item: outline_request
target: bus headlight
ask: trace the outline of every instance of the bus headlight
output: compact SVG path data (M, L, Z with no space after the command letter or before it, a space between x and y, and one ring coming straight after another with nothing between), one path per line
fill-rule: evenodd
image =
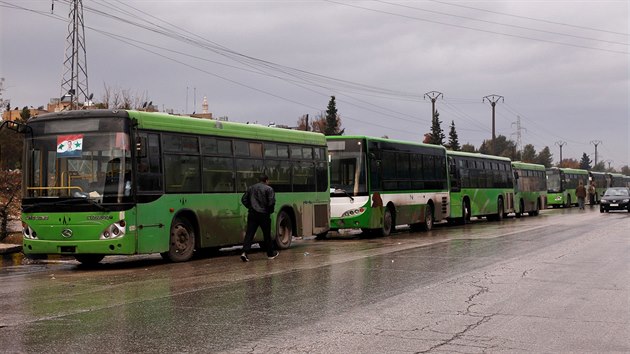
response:
M365 208L362 207L357 209L352 209L344 212L341 217L352 217L360 215L365 212Z
M23 237L27 239L37 239L37 235L35 231L27 224L23 222L22 223L22 227Z
M124 236L126 232L126 222L123 220L121 220L115 223L114 223L109 226L101 233L100 238L101 240L105 240L119 238Z
M557 201L562 201L562 196L558 195L556 196L555 196L554 200Z

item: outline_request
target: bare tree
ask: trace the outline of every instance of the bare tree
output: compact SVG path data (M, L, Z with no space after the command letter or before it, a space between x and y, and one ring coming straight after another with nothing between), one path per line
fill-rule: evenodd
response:
M6 170L0 172L0 241L4 240L9 235L8 228L8 224L9 220L18 218L19 216L21 204L21 184L22 174L20 170Z

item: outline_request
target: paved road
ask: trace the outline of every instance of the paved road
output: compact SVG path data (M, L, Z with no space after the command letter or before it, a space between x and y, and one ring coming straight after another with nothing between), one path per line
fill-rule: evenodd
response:
M499 223L476 222L471 225L440 227L429 233L400 232L390 237L373 239L339 238L323 241L303 240L271 262L262 253L253 255L251 263L240 263L236 252L181 264L164 264L158 257L106 258L105 264L95 269L82 269L74 261L63 260L0 268L0 295L4 300L0 305L0 351L11 352L267 352L357 353L362 352L630 352L630 293L628 278L630 270L629 213L600 214L597 210L545 210L541 216L509 219Z

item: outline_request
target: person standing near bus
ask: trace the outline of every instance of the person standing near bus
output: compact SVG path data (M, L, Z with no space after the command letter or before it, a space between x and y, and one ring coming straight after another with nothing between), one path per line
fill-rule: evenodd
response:
M275 193L273 189L269 184L268 176L263 174L259 178L259 182L249 187L243 195L241 199L242 204L248 209L247 225L243 248L243 251L240 257L243 262L250 262L247 253L250 251L253 239L259 226L262 230L264 238L265 249L267 253L268 259L273 259L279 255L278 251L274 249L271 237L271 215L274 211L275 207Z
M584 211L584 205L587 192L582 181L580 180L578 185L576 189L576 196L578 200L579 209Z
M591 209L596 203L596 190L595 181L591 181L591 182L588 188L589 202Z

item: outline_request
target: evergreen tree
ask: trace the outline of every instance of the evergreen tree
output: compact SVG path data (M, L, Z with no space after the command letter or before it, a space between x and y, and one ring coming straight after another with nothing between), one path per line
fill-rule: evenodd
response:
M341 129L341 121L337 111L336 105L335 96L331 96L327 109L326 114L326 125L323 133L328 136L335 135L343 135L345 129Z
M591 161L589 156L585 153L584 152L580 161L579 168L581 169L590 170L592 161Z
M539 164L543 165L547 168L551 167L552 166L552 162L553 160L551 152L548 146L545 146L538 154L536 157L535 162Z
M432 124L431 128L430 139L429 144L440 145L444 145L444 141L445 137L444 133L441 127L441 122L439 119L439 112L436 110L435 114L432 120Z
M536 161L536 151L533 145L532 144L528 144L524 146L522 154L521 159L524 162L531 163L535 163Z
M449 149L455 151L459 151L461 150L461 146L459 145L458 136L457 131L456 133L455 124L453 120L450 127L449 136L449 140L447 145L445 146Z

